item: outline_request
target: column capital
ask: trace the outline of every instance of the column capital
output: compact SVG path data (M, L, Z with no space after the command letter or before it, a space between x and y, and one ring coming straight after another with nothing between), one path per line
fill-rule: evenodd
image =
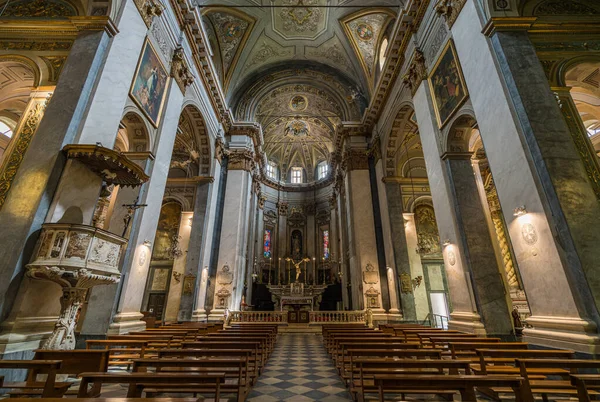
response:
M438 1L435 7L437 14L443 17L450 28L452 28L467 0L438 0Z
M425 62L425 58L423 52L419 49L415 49L412 59L411 63L407 72L403 78L403 82L408 86L411 91L412 96L414 96L416 92L422 81L426 80L428 75L427 68Z
M368 170L368 158L369 154L366 149L356 149L348 148L344 153L342 159L342 163L341 168L347 171L358 170Z
M255 154L250 150L241 148L239 149L230 149L228 157L228 170L244 170L248 172L252 172L256 166L255 161Z
M485 25L482 31L483 34L489 37L493 36L497 31L526 31L530 29L536 21L538 17L492 17Z
M149 29L155 16L160 16L164 10L164 6L157 0L134 0L134 2L139 11L144 22Z
M288 212L289 205L288 202L281 201L276 204L277 206L278 211L279 215L283 216L287 216Z
M114 37L119 31L115 24L109 17L105 16L81 16L79 17L69 17L71 24L79 31L105 31L110 37Z
M185 54L183 49L181 46L176 48L173 54L170 75L175 81L183 93L185 94L187 87L193 83L194 77L185 59Z

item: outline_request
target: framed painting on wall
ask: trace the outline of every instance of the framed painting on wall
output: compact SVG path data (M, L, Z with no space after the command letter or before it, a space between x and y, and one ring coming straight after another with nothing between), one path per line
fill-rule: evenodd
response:
M439 128L442 128L468 98L468 92L458 59L453 41L451 39L443 50L442 54L432 70L428 80L433 99L434 106Z
M144 113L156 128L159 124L166 95L169 76L166 70L149 40L146 38L134 77L130 92L131 97Z

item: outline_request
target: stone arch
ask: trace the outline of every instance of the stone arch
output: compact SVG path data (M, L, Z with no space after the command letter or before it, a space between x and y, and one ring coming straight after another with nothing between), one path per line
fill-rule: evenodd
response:
M193 206L187 198L183 194L177 193L170 194L165 194L163 201L163 205L170 203L176 203L180 205L182 212L189 211L193 211Z
M115 143L114 148L122 152L143 152L151 150L151 142L148 127L144 118L136 111L132 109L133 110L126 110L121 121Z
M473 130L477 128L477 122L472 110L463 108L462 112L456 115L444 131L443 136L445 139L445 143L443 147L444 151L448 153L456 153L469 152L469 146L474 131Z
M540 17L564 15L600 15L600 8L595 0L522 0L519 5L519 12L521 16L536 16Z
M172 156L170 170L170 178L174 174L181 178L181 174L177 171L184 171L186 177L193 176L206 176L210 175L211 169L211 146L204 118L199 109L194 104L190 103L184 106L180 115L178 129Z
M6 6L4 10L3 17L29 18L61 18L86 15L86 7L81 1L75 0L14 0L10 1L0 1L0 10Z
M386 176L395 176L400 175L398 171L398 165L402 163L400 160L403 150L411 148L416 141L420 141L418 137L418 126L414 117L414 111L412 104L406 103L400 106L392 125L390 133L387 140L387 145L385 151L385 170Z

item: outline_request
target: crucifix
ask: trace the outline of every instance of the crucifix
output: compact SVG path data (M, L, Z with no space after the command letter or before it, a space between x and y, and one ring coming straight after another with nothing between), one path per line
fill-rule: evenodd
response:
M305 258L296 262L292 259L290 258L286 258L286 261L291 261L295 268L296 274L295 282L298 282L299 277L301 273L301 269L300 265L304 262L305 263L311 260L309 258Z
M147 206L147 204L140 204L138 203L139 199L139 195L137 196L133 204L123 204L122 206L127 208L127 213L123 219L124 223L124 228L123 232L122 237L125 237L126 234L133 216L133 215L137 209L142 208Z

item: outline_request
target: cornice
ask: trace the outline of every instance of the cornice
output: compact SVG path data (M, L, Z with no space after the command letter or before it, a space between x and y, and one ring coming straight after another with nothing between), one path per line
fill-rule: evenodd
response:
M4 39L14 38L25 39L43 39L47 40L54 39L75 39L79 32L84 31L105 31L109 36L113 37L119 32L116 26L110 18L105 16L89 16L85 17L69 17L68 19L56 20L40 20L18 19L0 19L0 36Z
M530 29L533 25L537 19L537 17L492 17L486 24L483 29L482 33L487 36L491 36L498 31L526 31Z

